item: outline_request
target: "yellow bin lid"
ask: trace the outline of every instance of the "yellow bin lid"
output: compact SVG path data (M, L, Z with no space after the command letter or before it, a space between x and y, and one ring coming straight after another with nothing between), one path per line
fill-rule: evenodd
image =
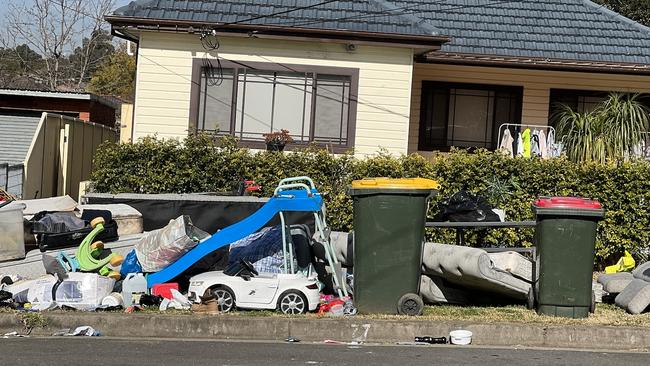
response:
M420 178L401 178L397 179L389 178L365 178L361 180L353 180L351 187L353 189L398 189L429 190L438 190L441 186L435 181L430 179Z

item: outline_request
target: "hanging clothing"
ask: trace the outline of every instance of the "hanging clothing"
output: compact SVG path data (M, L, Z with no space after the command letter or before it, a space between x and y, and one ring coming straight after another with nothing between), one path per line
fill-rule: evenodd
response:
M539 132L536 128L532 133L531 140L531 156L541 157L540 145L539 136Z
M548 156L551 158L555 158L560 156L562 151L562 144L558 143L555 142L555 133L553 129L550 129L547 138L547 144Z
M518 133L516 144L516 156L522 156L524 155L524 151L522 134L520 133Z
M504 134L500 142L499 149L511 157L515 156L514 155L513 148L514 139L511 134L509 129L505 129Z
M523 156L527 158L531 158L531 130L527 127L522 134L523 146Z
M545 159L548 158L548 154L547 141L546 136L544 130L539 131L539 144L540 154L541 158Z

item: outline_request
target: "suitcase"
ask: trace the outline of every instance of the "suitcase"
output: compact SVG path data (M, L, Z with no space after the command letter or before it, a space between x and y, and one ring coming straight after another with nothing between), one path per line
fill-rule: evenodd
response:
M89 218L81 216L85 223L85 227L73 230L66 230L57 224L57 230L49 232L39 230L38 225L32 224L35 229L33 232L36 236L38 245L41 252L45 252L49 250L67 248L79 246L83 240L93 229L89 223ZM93 210L93 212L87 212L95 217L100 216L104 217L106 223L102 232L97 235L96 240L106 242L116 241L119 239L117 222L111 218L110 212L106 211L102 212ZM32 222L36 222L51 212L40 212L32 218Z

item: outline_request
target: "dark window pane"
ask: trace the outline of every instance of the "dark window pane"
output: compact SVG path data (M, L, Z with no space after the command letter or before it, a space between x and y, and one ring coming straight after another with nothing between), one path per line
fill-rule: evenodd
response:
M451 146L495 148L501 124L506 123L521 123L521 112L522 88L493 86L481 86L466 84L452 84L428 82L423 82L420 128L419 149L424 150L444 149Z
M227 69L223 69L223 78L219 78L214 72L210 72L203 68L201 78L198 127L199 130L204 130L213 131L217 130L228 133L230 132L230 126L232 103L233 81L233 70Z

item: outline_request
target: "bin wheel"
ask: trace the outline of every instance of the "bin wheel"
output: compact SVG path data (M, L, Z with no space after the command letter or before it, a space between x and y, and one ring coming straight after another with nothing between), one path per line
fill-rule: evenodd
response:
M589 311L589 313L595 313L596 307L595 293L592 291L591 301Z
M398 314L403 315L412 316L416 316L421 315L423 310L424 304L422 299L419 295L412 293L407 293L401 297L398 301L397 306Z
M531 310L535 308L535 295L533 286L532 285L528 292L526 305L527 309Z
M97 217L92 220L91 220L90 224L92 228L94 228L100 224L104 224L105 222L104 218L102 217Z

